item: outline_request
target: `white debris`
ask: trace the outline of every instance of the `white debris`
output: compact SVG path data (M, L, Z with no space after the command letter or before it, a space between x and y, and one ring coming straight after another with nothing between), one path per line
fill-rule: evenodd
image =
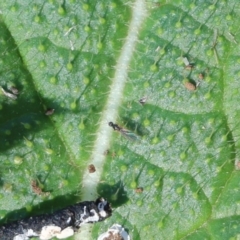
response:
M182 60L185 65L185 66L189 66L190 64L189 60L185 57L183 57Z
M28 238L29 237L39 236L39 234L35 232L31 229L28 229L26 235L27 233Z
M15 240L29 240L29 237L24 234L20 234L16 236L12 239Z
M63 35L66 36L74 29L75 29L76 26L74 26L68 29L68 31Z
M112 239L110 238L114 239L118 237L120 240L120 236L123 240L130 240L130 236L128 234L121 225L117 224L115 224L109 229L108 230L108 231L100 235L97 240L99 240Z
M31 229L27 230L27 232L23 234L20 234L14 237L13 240L30 240L31 237L38 236L40 240L49 240L55 237L59 239L64 239L74 235L74 231L71 226L64 229L61 232L61 228L57 226L53 226L53 225L51 226L44 226L41 231L40 235L36 233Z
M81 213L80 220L81 221L80 226L86 223L91 222L97 222L99 221L99 217L98 213L93 209L89 211L94 215L92 216L87 217L89 218L83 218L87 215L86 212L86 206L84 206L84 212L82 215Z
M61 229L60 227L56 226L44 226L42 229L41 233L39 237L42 240L48 240L54 237L57 237L59 239L63 239L74 235L74 229L73 231L72 227L68 227L62 230Z
M39 236L40 235L36 233L31 229L26 230L22 231L26 233L22 234L20 234L14 237L13 240L27 240L31 239L29 237Z
M102 217L106 217L107 215L106 211L104 210L105 206L109 203L107 201L103 199L103 201L98 204L99 215Z
M72 41L70 39L70 47L72 51L74 50L74 46Z
M49 240L54 237L61 233L61 228L57 226L44 226L41 231L41 233L39 237L42 240Z
M6 91L1 87L1 89L4 95L14 100L18 99L17 98L17 96L13 94Z
M15 95L18 95L19 93L19 91L16 87L12 86L8 89Z
M59 239L65 239L66 238L74 235L74 230L70 227L63 229L60 234L58 234L55 236Z

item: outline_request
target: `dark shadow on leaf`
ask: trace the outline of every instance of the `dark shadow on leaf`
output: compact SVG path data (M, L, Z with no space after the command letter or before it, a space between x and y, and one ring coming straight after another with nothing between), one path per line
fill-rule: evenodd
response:
M0 67L0 142L0 152L2 152L15 147L26 138L47 127L52 126L49 116L45 115L46 108L54 108L59 109L60 107L53 103L53 99L43 99L42 97L33 84L33 78L24 64L24 60L20 54L17 46L11 34L0 18L0 30L2 38L9 44L0 46L0 53L1 59L5 59L3 63Z
M120 206L126 203L128 200L127 194L125 190L124 191L124 186L122 182L120 181L113 185L110 185L106 183L100 183L98 186L98 187L97 191L99 195L105 198L110 202L112 207L115 208Z
M30 102L23 97L19 97L19 99L15 100L10 99L6 99L1 103L2 109L0 112L0 150L1 152L5 151L10 148L13 148L20 143L29 136L41 130L51 126L52 124L50 120L50 116L46 115L47 108L46 108L39 103L39 104L34 103ZM55 109L54 115L58 114L58 113L64 111L61 108L54 103L51 104L50 101L43 101L51 108ZM33 101L39 101L36 97Z
M122 119L124 123L124 127L125 127L129 130L133 132L137 132L135 133L140 136L148 135L149 133L149 132L142 124L131 119L126 117L123 117Z
M3 179L0 177L0 187L2 187L4 183ZM1 177L1 173L0 171L0 175Z

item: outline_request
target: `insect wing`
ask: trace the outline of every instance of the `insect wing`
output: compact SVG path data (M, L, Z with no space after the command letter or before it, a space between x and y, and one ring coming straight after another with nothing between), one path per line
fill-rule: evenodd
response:
M132 132L129 131L125 129L121 129L120 132L123 136L129 140L134 141L139 141L140 140L138 136Z

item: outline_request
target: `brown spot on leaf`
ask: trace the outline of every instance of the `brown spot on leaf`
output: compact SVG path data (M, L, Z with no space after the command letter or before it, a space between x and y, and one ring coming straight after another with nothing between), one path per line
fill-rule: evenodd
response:
M115 233L110 231L109 234L109 236L105 237L104 240L124 240L120 233L116 232Z
M91 163L88 167L89 173L94 173L96 170L95 166L92 164Z
M135 192L138 193L142 193L143 192L143 188L141 187L139 187L135 189Z
M202 73L201 72L198 76L200 80L203 80L204 78L204 74Z
M45 195L46 196L50 194L50 192L43 192L42 190L38 185L36 180L32 180L31 182L31 186L34 193L38 195Z
M189 81L188 81L184 83L185 88L190 91L195 91L196 89L196 85L193 83Z

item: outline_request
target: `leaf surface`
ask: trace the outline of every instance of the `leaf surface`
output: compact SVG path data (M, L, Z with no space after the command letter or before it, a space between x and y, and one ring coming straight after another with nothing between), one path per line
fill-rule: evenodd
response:
M240 5L235 1L169 1L163 2L138 0L130 3L126 1L66 1L62 3L55 1L3 1L1 8L2 14L0 25L1 38L0 83L2 88L9 92L12 85L19 89L18 99L14 100L0 93L0 155L1 165L0 186L1 207L0 215L3 221L10 220L64 206L90 196L94 199L98 194L108 199L115 209L112 217L103 223L97 223L92 232L93 239L116 222L123 225L133 239L238 239L240 232L239 183L239 105L240 47L239 23ZM139 139L135 142L126 138L118 131L114 131L108 124L111 120ZM37 195L32 188L32 181L37 181L43 193ZM96 173L88 173L88 166L95 163ZM56 109L52 115L45 115L47 109ZM145 96L146 104L140 104L139 100Z

